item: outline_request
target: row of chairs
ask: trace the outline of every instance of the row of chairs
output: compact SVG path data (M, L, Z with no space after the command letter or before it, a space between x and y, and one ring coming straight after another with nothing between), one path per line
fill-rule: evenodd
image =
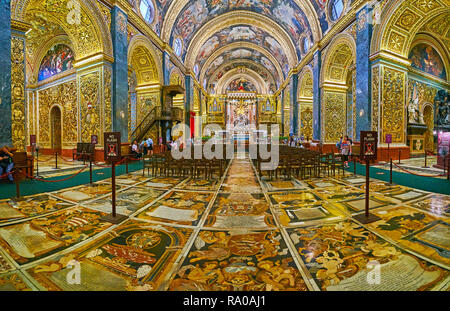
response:
M205 159L207 158L196 159L193 157L190 159L174 159L169 151L168 152L145 156L142 157L143 165L143 177L145 174L145 169L149 175L151 170L151 176L163 176L167 177L172 176L182 177L203 178L209 180L214 179L214 175L218 178L224 174L227 163L226 159Z
M253 161L261 177L267 175L271 180L274 175L277 180L280 177L290 179L292 176L300 179L320 177L323 176L335 176L341 172L345 176L345 169L343 160L341 156L332 153L322 154L316 151L312 151L307 149L298 148L286 146L280 146L279 153L279 161L277 167L272 167L268 169L262 169L263 163L269 163L272 159L264 159L258 158Z

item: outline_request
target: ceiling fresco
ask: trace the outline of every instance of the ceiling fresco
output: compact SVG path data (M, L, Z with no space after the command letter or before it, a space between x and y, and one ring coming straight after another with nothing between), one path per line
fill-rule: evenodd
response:
M209 82L208 84L216 85L217 83L226 73L231 71L236 68L247 68L258 74L266 83L266 89L269 90L269 93L275 93L277 88L280 86L279 78L276 72L271 72L267 70L264 66L248 61L245 62L241 61L232 61L221 66L207 78Z
M271 72L275 72L276 70L274 64L266 57L261 53L257 51L251 49L243 48L235 48L226 51L220 55L216 58L214 60L207 69L205 73L205 77L207 77L214 73L217 68L223 64L227 63L233 60L240 59L244 59L248 60L253 61L260 64L264 67Z
M237 41L250 42L262 47L266 49L269 53L275 57L283 71L286 73L289 71L289 67L288 60L281 45L271 36L266 32L257 27L242 25L236 25L224 29L212 35L208 41L204 43L200 50L200 53L197 55L196 64L201 69L207 60L217 49L226 45ZM243 43L244 47L245 43Z
M182 48L181 57L184 59L189 44L195 33L207 22L220 15L231 11L240 10L246 10L261 14L269 17L284 28L291 38L295 46L299 47L301 38L305 34L310 38L310 42L313 41L309 23L305 15L295 2L291 0L266 0L262 1L248 0L191 0L181 11L177 18L171 34L170 44L172 45L177 38L182 41ZM298 58L302 57L300 51L297 47Z

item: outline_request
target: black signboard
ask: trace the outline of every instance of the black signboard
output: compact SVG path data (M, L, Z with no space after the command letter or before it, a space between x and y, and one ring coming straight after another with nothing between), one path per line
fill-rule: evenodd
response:
M121 160L121 141L120 132L107 132L105 133L104 134L104 157L105 161L110 162L116 162Z
M368 160L376 160L377 156L378 136L378 132L376 131L361 131L361 144L360 153L361 159Z

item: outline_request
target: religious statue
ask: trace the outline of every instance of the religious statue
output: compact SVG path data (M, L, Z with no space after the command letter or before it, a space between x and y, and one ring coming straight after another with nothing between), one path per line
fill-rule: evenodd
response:
M439 90L435 98L435 110L436 112L435 123L437 127L450 127L450 106L449 93L444 90Z
M408 123L412 124L419 123L419 109L418 98L414 98L416 99L411 99L409 104L408 107ZM423 120L423 115L422 118Z

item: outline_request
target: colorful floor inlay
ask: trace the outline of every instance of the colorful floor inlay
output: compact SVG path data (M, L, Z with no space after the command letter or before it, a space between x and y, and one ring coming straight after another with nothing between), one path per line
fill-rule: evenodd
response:
M46 194L31 196L22 201L18 201L13 198L9 200L4 200L0 201L0 224L2 223L9 222L36 216L46 214L74 206L74 204L57 198L53 196Z
M136 216L139 219L143 219L175 223L185 225L196 225L205 211L214 194L212 193L204 193L181 191L172 191L165 196L160 200Z
M0 228L0 246L18 263L22 265L27 263L47 256L51 254L62 250L70 246L83 241L96 234L101 232L112 225L99 219L107 214L96 211L80 207L62 211L46 216L33 219L22 223L5 226Z
M246 231L236 233L223 231L201 231L196 239L192 248L170 284L169 290L223 290L232 291L291 290L299 291L308 289L295 264L283 239L277 230L271 231Z
M448 278L449 274L448 270L441 268L402 251L354 222L348 220L340 223L288 230L290 236L309 272L322 290L395 290L430 290L437 286ZM374 270L379 268L381 272L377 275L376 273L368 274Z
M236 158L226 169L226 176L212 180L142 175L142 171L116 177L116 212L129 217L117 225L101 219L112 211L111 185L109 180L27 197L22 201L0 200L0 290L103 291L291 291L379 290L383 291L412 290L450 290L450 224L449 219L450 197L370 179L370 212L381 219L375 222L363 225L352 218L364 212L365 204L365 178L359 175L329 176L304 180L260 177L249 158Z

